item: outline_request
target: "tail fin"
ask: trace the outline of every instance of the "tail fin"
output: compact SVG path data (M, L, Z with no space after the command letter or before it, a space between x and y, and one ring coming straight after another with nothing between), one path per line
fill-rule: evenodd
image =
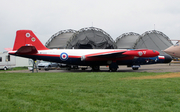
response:
M18 30L16 33L16 38L14 44L13 51L16 51L23 46L36 46L34 47L38 50L45 50L49 48L46 48L36 36L31 30Z

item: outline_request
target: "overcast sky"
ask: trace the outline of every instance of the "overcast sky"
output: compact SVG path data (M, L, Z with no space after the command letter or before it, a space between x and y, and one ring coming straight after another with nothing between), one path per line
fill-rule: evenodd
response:
M33 31L42 42L43 44L54 34L61 30L71 29L78 30L85 27L89 27L93 26L101 29L108 33L114 39L124 33L133 32L141 34L147 31L154 30L154 29L162 32L167 35L171 39L180 39L180 0L0 0L0 52L4 51L4 48L8 48L13 47L16 31L22 29L28 29Z

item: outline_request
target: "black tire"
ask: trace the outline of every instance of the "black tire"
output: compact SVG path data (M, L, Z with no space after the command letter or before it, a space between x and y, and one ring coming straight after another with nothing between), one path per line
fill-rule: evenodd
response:
M81 68L81 70L86 70L86 68Z
M92 66L92 70L95 71L99 71L100 70L100 66Z
M109 70L112 72L116 72L118 68L118 64L114 62L109 65Z
M117 68L110 68L111 73L112 72L116 72L117 70Z
M48 71L50 69L46 68L45 67L45 71Z
M48 67L45 67L46 72L47 71L51 69L51 68L50 64Z
M138 70L140 68L136 67L131 68L134 70Z
M66 68L68 69L66 70L71 70L71 66L70 66Z

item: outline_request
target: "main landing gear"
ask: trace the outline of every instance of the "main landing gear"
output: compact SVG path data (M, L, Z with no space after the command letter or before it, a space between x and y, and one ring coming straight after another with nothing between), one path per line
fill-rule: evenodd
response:
M118 68L118 67L117 63L113 62L109 65L109 71L114 72L116 72ZM100 70L100 66L98 65L94 66L91 66L93 72L94 71L99 71Z
M118 68L118 67L117 63L111 63L109 66L109 70L112 72L116 72Z
M133 65L132 68L134 70L138 70L140 67L140 65Z
M132 67L133 70L138 70L140 68L138 67Z
M118 64L114 62L115 63L111 63L109 66L109 71L112 72L116 72L119 67L118 68ZM133 70L138 70L140 67L140 65L127 65L127 67L132 67ZM98 66L91 66L93 72L94 71L99 71L100 70L100 66L96 65Z
M100 66L91 66L93 72L94 71L99 71L100 70Z
M140 67L140 65L127 65L127 67L132 67L133 70L138 70Z

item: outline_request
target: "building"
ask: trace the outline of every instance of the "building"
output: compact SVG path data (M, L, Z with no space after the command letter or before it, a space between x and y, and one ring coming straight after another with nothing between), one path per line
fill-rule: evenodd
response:
M64 49L64 48L69 49L116 49L117 47L114 40L112 39L110 35L101 29L93 27L86 27L88 28L83 28L77 31L71 29L69 30L64 30L60 31L52 36L46 43L45 45L46 47L51 49L55 48Z
M161 32L156 30L151 30L153 31L148 31L142 34L142 35L135 33L132 32L123 34L116 39L116 43L118 48L136 49L151 49L156 50L160 52L160 54L167 54L161 50L163 50L169 47L173 44L169 38L169 37L165 35L165 34Z
M62 30L58 32L51 36L49 40L45 43L45 46L50 49L65 49L67 45L67 41L71 38L69 37L72 37L73 34L77 32L76 31L71 29L67 29L69 30Z
M141 35L137 33L132 32L126 33L124 33L118 37L117 37L115 41L112 39L110 35L101 29L93 27L86 27L88 28L83 28L77 31L72 29L64 30L58 32L52 36L51 37L46 43L45 45L47 48L54 49L54 48L59 49L118 49L151 49L156 50L160 52L160 54L166 54L161 50L163 50L174 44L170 41L170 40L168 36L161 32L156 30L148 31L147 31Z

